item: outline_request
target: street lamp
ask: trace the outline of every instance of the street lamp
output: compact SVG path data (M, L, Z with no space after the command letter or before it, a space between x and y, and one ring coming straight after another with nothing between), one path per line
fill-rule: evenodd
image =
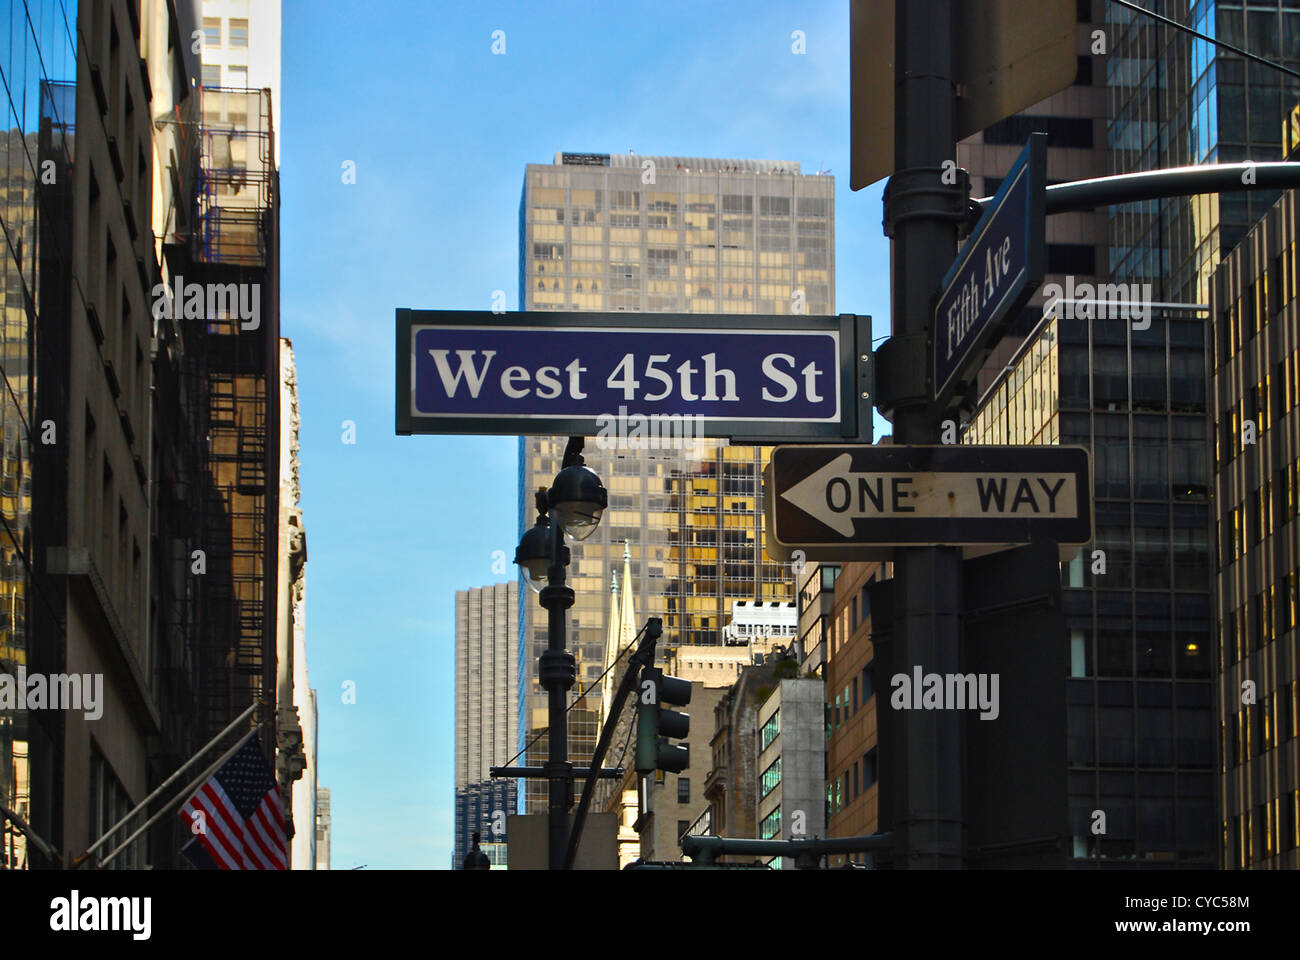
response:
M568 758L566 697L576 678L575 658L566 649L567 610L574 605L574 591L567 585L565 571L571 555L563 540L566 533L580 541L593 534L608 503L608 494L596 473L585 466L581 454L584 438L570 437L560 470L549 490L538 490L535 500L538 515L534 526L523 535L514 555L530 588L540 593L539 602L548 612L548 646L539 659L539 681L548 694L548 760L542 769L548 783L548 836L550 869L563 870L568 838L568 812L573 802L573 767Z
M596 473L579 462L564 467L557 475L549 492L548 498L551 509L557 511L566 533L578 540L585 540L594 532L608 503L607 492Z
M515 563L519 565L523 573L525 581L534 592L540 592L545 581L552 554L550 524L545 514L539 512L536 524L525 533L516 550Z

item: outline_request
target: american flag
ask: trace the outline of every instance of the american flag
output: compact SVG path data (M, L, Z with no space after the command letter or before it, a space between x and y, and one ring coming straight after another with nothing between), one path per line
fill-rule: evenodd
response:
M182 851L198 865L228 870L284 870L288 868L287 836L278 786L256 739L250 735L237 752L182 805L180 816L194 835L194 840ZM190 855L195 841L207 856L198 858Z

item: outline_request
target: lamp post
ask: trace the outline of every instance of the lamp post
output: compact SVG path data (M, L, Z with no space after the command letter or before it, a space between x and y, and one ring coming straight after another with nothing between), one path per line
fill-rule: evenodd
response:
M581 454L584 442L582 437L570 437L562 466L549 490L538 490L535 500L538 513L535 525L525 533L516 550L515 562L521 567L526 583L540 594L539 602L548 612L548 646L539 659L539 681L548 694L548 759L543 769L548 782L548 861L551 870L563 870L568 837L568 811L573 802L574 768L568 757L566 698L576 676L575 658L566 648L567 611L574 603L574 590L566 584L566 570L571 554L563 539L565 534L582 541L594 532L608 503L608 495L598 476L584 464Z

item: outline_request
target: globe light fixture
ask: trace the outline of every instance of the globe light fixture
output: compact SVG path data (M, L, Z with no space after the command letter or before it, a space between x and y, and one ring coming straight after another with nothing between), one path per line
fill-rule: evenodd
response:
M583 464L574 464L565 467L558 473L548 495L549 504L558 514L564 531L577 540L585 540L594 532L608 503L608 494L597 474Z
M525 581L534 592L540 592L547 579L547 574L552 555L549 524L545 517L539 517L537 524L525 533L516 549L514 562L519 565L523 572Z

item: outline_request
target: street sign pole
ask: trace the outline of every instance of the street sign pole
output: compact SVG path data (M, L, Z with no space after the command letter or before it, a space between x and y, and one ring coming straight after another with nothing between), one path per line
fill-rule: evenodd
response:
M934 333L931 328L933 299L956 252L958 224L965 217L969 182L962 174L946 185L945 172L956 171L952 4L947 0L910 0L896 5L896 171L886 191L885 225L892 238L892 332L901 342L889 371L894 403L894 440L902 444L934 444L940 441L941 413L933 404L926 372ZM963 730L960 711L929 710L900 713L901 782L896 783L895 866L902 868L959 868L964 865ZM927 671L950 674L960 673L961 550L954 547L899 548L895 561L897 600L896 632L899 670L921 665Z

